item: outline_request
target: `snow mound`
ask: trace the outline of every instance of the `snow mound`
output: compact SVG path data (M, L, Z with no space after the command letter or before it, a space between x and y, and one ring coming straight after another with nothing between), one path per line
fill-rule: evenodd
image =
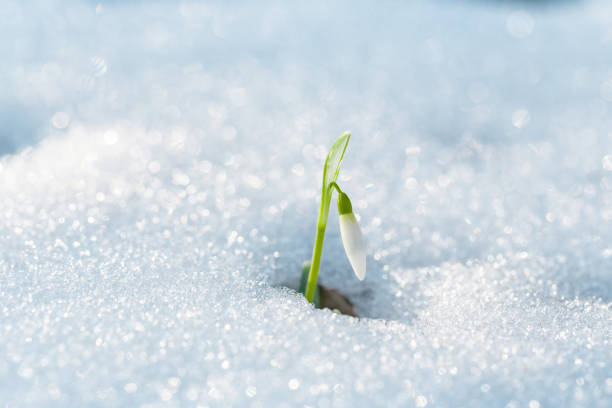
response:
M612 403L612 73L609 66L611 7L606 1L492 5L486 2L418 2L377 6L320 3L287 8L282 4L115 4L25 7L10 1L0 13L0 47L10 64L0 67L2 129L0 171L0 400L6 406L188 406L311 407L404 406L609 407ZM360 320L314 308L292 290L312 249L323 159L336 136L349 127L353 132L338 182L350 195L368 246L368 276L363 283L354 278L340 242L336 215L331 212L320 274L322 284L336 288L353 300Z

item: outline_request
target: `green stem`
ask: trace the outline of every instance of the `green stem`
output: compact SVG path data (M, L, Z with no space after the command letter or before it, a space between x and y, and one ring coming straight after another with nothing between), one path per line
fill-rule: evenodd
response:
M314 298L315 291L317 284L318 274L322 252L325 232L326 226L325 224L320 224L319 222L321 214L317 223L317 229L310 270L307 283L305 295L307 300L312 303Z
M321 258L326 227L326 217L324 217L329 210L329 208L326 209L324 202L324 197L326 192L324 188L322 192L321 205L319 216L317 222L317 229L311 262L311 267L308 278L305 294L308 301L312 303L314 298L315 291L317 284L318 274ZM343 192L335 182L330 182L327 192L331 195L331 187L335 188L339 194Z
M332 182L331 184L330 182L330 187L334 187L339 194L343 193L342 192L342 191L339 187L336 182Z

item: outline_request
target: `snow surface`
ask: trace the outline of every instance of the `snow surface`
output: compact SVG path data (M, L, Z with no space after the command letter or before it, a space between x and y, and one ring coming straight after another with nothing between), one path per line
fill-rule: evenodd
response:
M612 400L612 6L607 0L553 2L420 1L404 2L321 2L183 3L39 1L25 3L9 0L0 7L0 250L0 407L166 406L325 407L610 407ZM368 276L363 283L354 278L340 242L336 214L330 216L320 279L350 297L361 320L314 308L286 286L296 287L301 265L312 251L322 161L330 145L346 128L354 131L338 182L352 199L368 245Z

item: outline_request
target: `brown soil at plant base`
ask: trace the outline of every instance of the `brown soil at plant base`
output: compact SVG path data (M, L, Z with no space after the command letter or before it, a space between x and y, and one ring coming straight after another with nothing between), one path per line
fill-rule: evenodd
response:
M339 311L342 314L357 317L359 316L355 313L353 304L344 295L340 294L337 290L333 289L328 289L321 285L318 285L320 292L320 308L326 308Z

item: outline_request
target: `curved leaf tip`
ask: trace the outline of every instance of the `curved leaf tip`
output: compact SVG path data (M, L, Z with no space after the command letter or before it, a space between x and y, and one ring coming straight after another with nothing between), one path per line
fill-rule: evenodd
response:
M320 225L326 225L332 193L330 185L336 181L339 173L340 166L351 136L351 131L345 131L333 144L329 152L325 161L322 185L321 209L319 220Z
M323 182L323 187L328 189L331 183L336 181L339 173L340 164L342 160L351 136L351 131L345 131L333 144L327 156L325 163Z

